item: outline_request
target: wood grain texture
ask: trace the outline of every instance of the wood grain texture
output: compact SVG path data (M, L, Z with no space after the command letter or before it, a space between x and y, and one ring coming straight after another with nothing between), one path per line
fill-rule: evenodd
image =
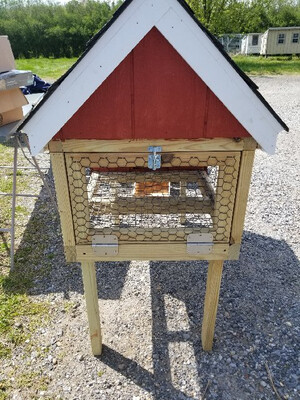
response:
M51 161L55 184L57 201L59 210L64 246L65 250L66 262L75 262L75 252L74 254L75 240L73 222L70 201L70 196L67 176L65 163L64 154L60 153L51 154Z
M249 139L256 144L255 140L251 138L244 138L238 141L231 138L201 138L203 139L191 140L182 140L178 139L170 140L159 139L147 140L96 140L74 139L69 139L64 141L54 140L49 142L49 148L50 152L92 152L101 153L120 152L122 153L135 152L139 153L148 151L148 146L161 146L163 152L199 151L241 151L245 149L249 146Z
M212 137L242 137L251 136L187 63L156 28L153 28L128 55L60 130L55 137L61 139L139 139L165 139Z
M120 261L139 260L143 261L148 260L173 260L171 261L180 260L180 261L187 260L224 260L228 259L229 244L214 244L211 254L195 255L191 255L187 254L187 246L186 242L182 243L161 243L149 243L145 244L141 243L131 244L119 244L119 254L115 257L110 257L96 256L91 245L76 245L77 257L77 261L81 262L90 261Z
M241 242L243 232L245 217L248 198L251 180L252 171L255 153L254 151L244 151L242 154L237 189L235 205L233 215L231 235L230 244L240 244Z
M82 272L86 304L88 319L91 342L92 351L94 355L99 356L102 352L102 341L99 310L97 285L96 276L95 266L93 262L82 262Z
M209 262L207 278L205 298L204 307L204 312L202 326L202 336L201 334L203 350L207 351L211 351L212 349L216 318L218 305L220 288L222 275L223 265L223 261L214 261Z

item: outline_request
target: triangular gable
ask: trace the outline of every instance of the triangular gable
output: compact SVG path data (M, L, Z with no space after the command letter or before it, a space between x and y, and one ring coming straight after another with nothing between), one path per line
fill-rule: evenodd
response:
M103 139L107 140L118 139L191 139L221 137L235 138L249 136L249 134L168 42L157 29L153 28L143 39L61 129L54 139Z
M186 4L180 0L127 0L111 23L91 42L91 46L77 64L58 83L35 112L22 124L21 129L28 135L33 155L37 154L75 113L128 55L152 28L156 27L166 39L235 117L244 128L254 137L264 150L274 154L277 135L283 128L287 130L286 126L243 75L229 61L206 31L187 11Z

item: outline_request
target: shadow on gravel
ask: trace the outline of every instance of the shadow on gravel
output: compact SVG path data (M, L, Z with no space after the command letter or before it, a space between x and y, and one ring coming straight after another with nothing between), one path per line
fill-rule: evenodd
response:
M204 353L201 344L201 328L207 266L206 262L150 262L150 269L152 312L153 374L145 370L134 361L129 360L114 350L105 346L103 355L100 360L153 395L155 399L198 399L209 383L207 398L230 399L234 398L253 399L253 392L262 398L273 398L265 366L266 361L271 367L275 382L284 382L285 388L278 388L282 396L288 393L293 398L297 360L296 332L291 327L297 328L297 297L299 293L299 262L287 243L245 231L240 261L234 262L226 262L224 271L216 329L213 353ZM177 300L185 307L189 322L188 329L169 330L167 321L166 296ZM188 386L193 374L193 365L196 365L198 394L194 397L177 389L173 384L174 364L177 369L177 378L186 380ZM180 367L185 368L185 373L180 373ZM260 385L262 381L266 383L266 388ZM175 346L175 351L170 351L170 347ZM101 272L105 264L99 266ZM187 344L188 348L181 345ZM188 354L183 353L188 350ZM187 364L187 368L182 365Z
M262 398L272 398L273 394L267 383L267 389L259 386L261 380L268 382L265 369L265 361L271 366L274 382L284 382L284 388L278 388L282 396L288 394L293 400L294 379L297 368L297 351L295 330L298 325L296 303L299 292L299 262L294 253L285 241L251 233L245 232L240 260L236 262L225 262L215 336L214 350L211 354L203 353L201 345L201 327L206 275L206 262L150 262L150 269L152 313L153 375L134 361L126 358L115 350L105 346L103 355L100 360L153 395L155 399L188 399L200 397L190 397L175 387L172 381L172 360L177 357L176 365L181 364L180 347L175 347L175 351L170 352L170 346L188 343L193 353L190 357L191 365L196 365L196 374L198 387L201 393L211 380L206 399L230 399L234 398L253 399L253 393L259 393ZM51 293L62 293L67 300L70 292L83 293L81 272L78 264L66 265L64 260L59 218L46 197L46 190L42 189L16 254L17 266L15 273L16 278L28 273L34 280L30 294ZM115 300L120 298L125 282L130 263L107 263L97 263L97 274L99 278L99 298ZM169 331L167 324L166 306L165 301L166 295L177 300L184 305L188 318L188 328ZM119 365L126 365L121 371ZM187 373L186 380L190 379Z

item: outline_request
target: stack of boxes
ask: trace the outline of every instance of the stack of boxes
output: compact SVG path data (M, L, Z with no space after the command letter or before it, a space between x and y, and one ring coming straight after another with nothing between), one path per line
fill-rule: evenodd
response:
M15 69L15 62L10 43L7 36L0 36L0 127L22 119L23 117L23 112L22 107L28 104L28 101L19 88L22 86L30 86L33 82L33 76L31 72L27 71L20 71Z

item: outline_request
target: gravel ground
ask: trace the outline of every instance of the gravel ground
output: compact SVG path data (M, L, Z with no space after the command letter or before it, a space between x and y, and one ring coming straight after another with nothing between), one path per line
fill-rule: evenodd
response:
M28 387L10 392L12 399L127 399L137 400L216 399L220 400L276 399L268 373L267 366L281 399L300 399L299 366L299 260L300 251L299 239L300 95L300 76L254 77L262 93L289 126L290 133L282 133L279 137L276 155L271 157L257 150L240 261L225 263L216 328L213 353L202 352L200 336L207 266L205 262L138 262L97 264L100 309L103 329L104 352L100 358L91 357L80 268L78 264L65 265L58 217L44 197L37 201L19 248L26 246L30 232L36 232L36 247L42 241L46 244L44 252L32 268L43 268L47 259L48 271L44 278L37 279L30 294L37 300L48 300L51 308L49 319L34 334L35 346L29 349L23 346L16 349L11 360L4 360L0 377L13 380L15 371L28 371L45 377L48 386L42 390ZM41 223L31 225L37 218Z

